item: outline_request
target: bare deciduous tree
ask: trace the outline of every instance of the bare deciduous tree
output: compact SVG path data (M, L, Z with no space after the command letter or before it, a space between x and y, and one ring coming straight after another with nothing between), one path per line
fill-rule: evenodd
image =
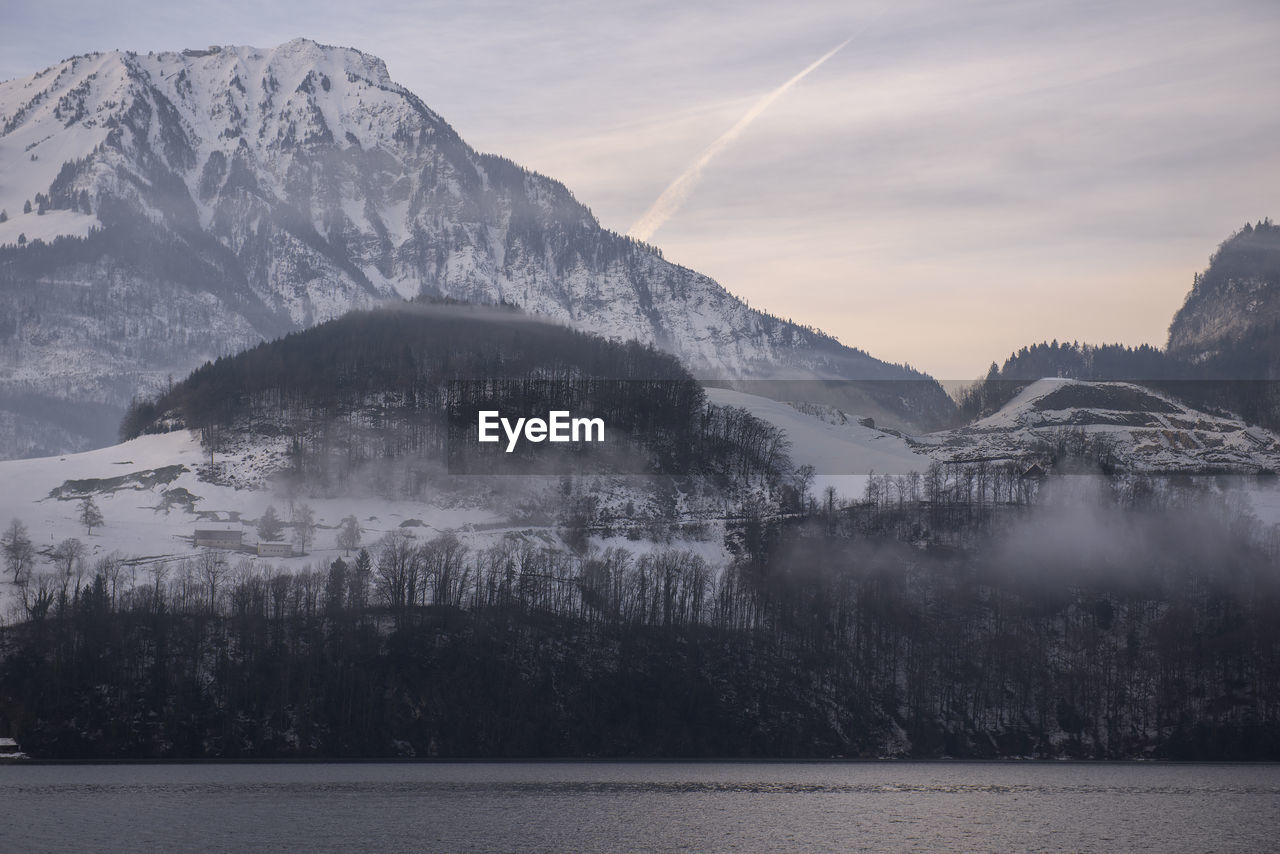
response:
M336 539L337 546L342 549L348 554L359 547L362 539L362 531L358 519L353 515L349 515L341 521L340 529Z
M91 496L85 496L80 503L79 522L87 528L87 535L92 535L92 528L102 526L105 522L102 512Z
M294 506L291 522L293 530L293 539L300 554L306 554L314 539L316 527L315 514L308 504L302 503Z
M25 524L15 518L0 539L0 543L3 547L6 571L13 579L15 585L22 585L29 575L34 561L35 552Z

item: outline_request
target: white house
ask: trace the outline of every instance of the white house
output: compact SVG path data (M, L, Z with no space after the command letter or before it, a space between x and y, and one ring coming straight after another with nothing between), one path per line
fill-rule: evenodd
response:
M261 557L289 557L293 556L293 547L290 543L284 542L259 542L257 545L257 555Z

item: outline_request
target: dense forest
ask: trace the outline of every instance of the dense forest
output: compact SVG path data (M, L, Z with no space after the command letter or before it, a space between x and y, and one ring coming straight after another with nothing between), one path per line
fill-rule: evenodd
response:
M1144 345L1135 348L1117 344L1096 346L1077 342L1061 343L1055 340L1022 348L1008 357L1002 365L993 362L986 376L961 394L958 407L961 422L966 423L997 411L1030 384L1044 377L1064 377L1083 380L1128 381L1150 384L1154 381L1178 379L1189 368L1168 357L1162 350Z
M1100 346L1052 341L1024 347L1009 356L1002 365L992 364L985 378L961 392L958 407L959 423L967 423L995 412L1033 382L1044 377L1060 377L1096 381L1120 381L1138 384L1170 395L1197 409L1236 413L1250 423L1280 430L1280 382L1267 378L1259 360L1253 357L1234 359L1219 358L1195 363L1144 344L1134 348L1117 344ZM1280 325L1270 332L1258 331L1258 336L1280 335ZM1252 354L1260 351L1251 345L1245 349Z
M201 431L204 442L214 452L257 437L287 437L290 475L316 488L345 491L368 463L393 459L404 469L410 459L420 468L467 473L557 473L588 470L713 476L723 484L761 480L779 484L792 470L783 434L743 410L708 406L701 388L675 357L635 342L621 344L529 317L510 306L477 307L444 300L425 300L389 309L354 313L205 365L155 399L134 401L122 426L122 438L180 426ZM604 447L527 445L511 455L500 445L481 445L475 441L477 411L494 409L506 416L545 416L551 410L571 411L574 417L601 417L606 425Z
M792 514L747 513L723 531L734 561L720 570L685 548L555 550L517 537L471 549L450 534L417 540L400 530L326 566L262 574L212 551L193 559L138 567L108 557L33 579L24 593L25 620L0 632L0 720L35 757L596 756L890 756L1280 759L1280 580L1275 571L1280 539L1249 516L1230 486L1212 479L1054 478L1029 483L1011 470L937 465L923 476L872 477L863 499L845 503L828 491Z

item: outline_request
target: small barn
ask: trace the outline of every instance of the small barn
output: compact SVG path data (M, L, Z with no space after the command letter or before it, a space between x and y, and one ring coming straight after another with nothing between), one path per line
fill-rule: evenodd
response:
M238 529L196 529L194 533L194 546L199 547L204 547L220 549L239 550L243 544L243 532Z
M290 543L284 542L259 542L257 545L257 555L260 557L289 557L293 556L293 547Z

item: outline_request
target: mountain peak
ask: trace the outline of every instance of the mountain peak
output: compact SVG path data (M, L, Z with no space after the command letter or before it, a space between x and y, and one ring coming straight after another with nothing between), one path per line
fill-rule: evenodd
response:
M414 94L390 80L383 60L360 51L298 38L273 48L222 46L146 54L113 52L76 57L32 77L0 83L0 211L0 276L17 284L0 295L0 317L18 318L0 372L42 389L57 375L61 398L123 405L135 393L154 391L159 379L242 347L385 301L431 295L476 303L514 303L535 314L616 340L634 339L672 352L701 377L723 379L744 377L920 380L900 416L929 423L950 406L944 391L915 372L885 364L818 332L755 311L706 276L665 261L653 248L604 229L566 187L504 159L476 152Z
M382 85L393 85L384 61L380 58L351 47L327 45L305 37L297 37L274 47L262 48L246 45L212 45L205 48L196 48L147 54L146 58L159 61L167 66L175 62L190 67L226 68L234 66L258 68L263 67L279 70L289 68L341 71L351 73Z

